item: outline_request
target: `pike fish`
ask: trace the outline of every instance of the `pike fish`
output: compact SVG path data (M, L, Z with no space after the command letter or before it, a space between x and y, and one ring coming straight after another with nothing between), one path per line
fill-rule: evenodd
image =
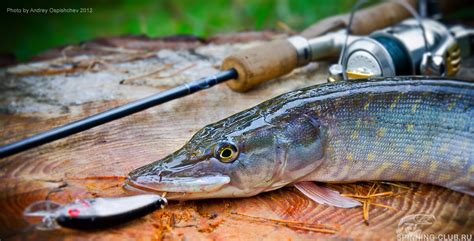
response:
M317 184L321 182L349 182L378 180L429 183L474 196L474 82L444 79L405 77L361 80L323 84L286 93L203 128L199 131L180 149L163 159L141 167L131 172L125 186L129 190L145 192L167 192L167 198L181 200L194 199L246 197L292 185L314 201L334 206L348 208L360 205L356 200L341 196L337 192Z

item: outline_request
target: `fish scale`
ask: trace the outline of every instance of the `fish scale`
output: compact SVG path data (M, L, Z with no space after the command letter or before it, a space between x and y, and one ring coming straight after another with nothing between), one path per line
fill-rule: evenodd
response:
M330 159L322 164L322 168L328 172L316 171L313 175L324 181L354 181L367 179L374 180L384 180L413 181L425 183L432 183L472 194L474 190L470 186L467 190L461 186L466 183L473 183L473 175L472 171L474 143L474 119L472 89L461 95L456 92L443 94L426 88L421 92L372 94L369 99L365 94L356 95L334 100L346 103L360 103L352 106L347 110L334 108L341 103L335 103L326 111L336 123L327 121L329 128L333 130L328 138L328 147ZM351 172L341 176L338 167L349 165ZM394 107L392 104L394 100L398 100ZM322 122L326 118L321 116Z

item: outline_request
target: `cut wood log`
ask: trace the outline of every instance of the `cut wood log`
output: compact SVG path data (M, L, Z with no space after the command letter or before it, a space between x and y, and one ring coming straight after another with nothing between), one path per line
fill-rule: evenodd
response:
M57 240L91 239L110 240L174 240L178 239L195 240L251 240L274 239L278 240L323 239L357 239L396 240L397 232L405 232L405 225L410 225L408 216L418 214L431 215L435 218L431 224L418 227L423 234L472 234L474 227L474 198L443 188L431 185L407 183L408 189L401 185L381 184L379 192L394 194L371 198L366 210L360 208L342 209L316 204L293 188L289 187L248 198L172 202L165 208L144 217L111 229L87 232L64 229L49 231L34 230L22 217L23 209L34 201L48 199L61 203L68 203L78 198L126 196L122 186L125 176L133 169L164 157L181 146L200 128L280 94L303 87L325 82L327 63L313 63L286 76L267 83L245 94L233 92L224 84L162 105L46 145L0 160L0 239ZM157 92L215 73L224 57L234 51L252 46L259 42L231 43L222 41L213 45L203 42L185 49L155 49L141 53L131 53L122 48L118 52L56 57L35 62L8 67L0 70L0 144L4 144ZM351 194L368 191L370 185L364 184L331 185L342 193ZM86 63L99 63L91 68L82 68Z

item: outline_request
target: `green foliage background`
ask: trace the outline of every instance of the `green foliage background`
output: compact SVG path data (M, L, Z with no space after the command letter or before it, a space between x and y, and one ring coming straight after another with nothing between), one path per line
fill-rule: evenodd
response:
M24 60L53 46L76 43L98 37L123 35L128 34L143 34L151 37L180 34L190 34L202 37L207 37L214 34L247 30L277 29L277 22L282 21L295 30L301 30L320 19L336 14L349 11L355 0L212 0L205 1L199 0L85 0L72 1L68 0L55 2L50 0L22 1L3 0L0 4L1 8L1 25L0 52L13 52L20 60ZM92 8L93 13L61 14L21 14L7 13L6 8Z

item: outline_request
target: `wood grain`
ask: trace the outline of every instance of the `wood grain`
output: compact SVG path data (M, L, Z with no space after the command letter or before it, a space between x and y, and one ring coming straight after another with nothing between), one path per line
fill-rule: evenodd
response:
M437 221L421 228L424 234L472 234L474 230L474 198L435 186L409 183L410 190L383 184L380 191L391 191L398 195L378 198L374 202L392 207L397 211L372 205L369 211L369 222L363 221L361 208L341 209L316 204L290 187L248 198L192 201L182 203L172 202L164 209L115 228L90 232L82 232L65 229L46 231L35 230L22 218L22 212L29 203L47 198L62 203L70 202L77 198L126 195L121 186L127 173L133 169L163 157L181 146L201 127L285 92L325 81L327 63L314 63L284 77L267 83L257 89L244 94L233 92L224 84L84 132L59 141L0 160L0 239L57 240L181 240L302 240L329 239L394 240L400 220L408 215L419 214L433 215ZM258 42L244 43L225 43L206 45L186 50L157 50L151 57L109 63L109 67L96 71L70 71L53 75L32 74L32 69L51 68L51 60L30 64L19 65L0 70L0 145L41 131L213 73L218 70L221 60L232 51L253 46ZM307 231L266 221L252 219L244 215L266 218L289 220L321 225L337 230L335 234ZM56 65L62 61L82 61L96 56L88 55L53 60ZM333 187L344 193L354 193L354 185L339 184ZM137 79L133 78L172 64L159 74ZM190 65L194 67L171 75Z

